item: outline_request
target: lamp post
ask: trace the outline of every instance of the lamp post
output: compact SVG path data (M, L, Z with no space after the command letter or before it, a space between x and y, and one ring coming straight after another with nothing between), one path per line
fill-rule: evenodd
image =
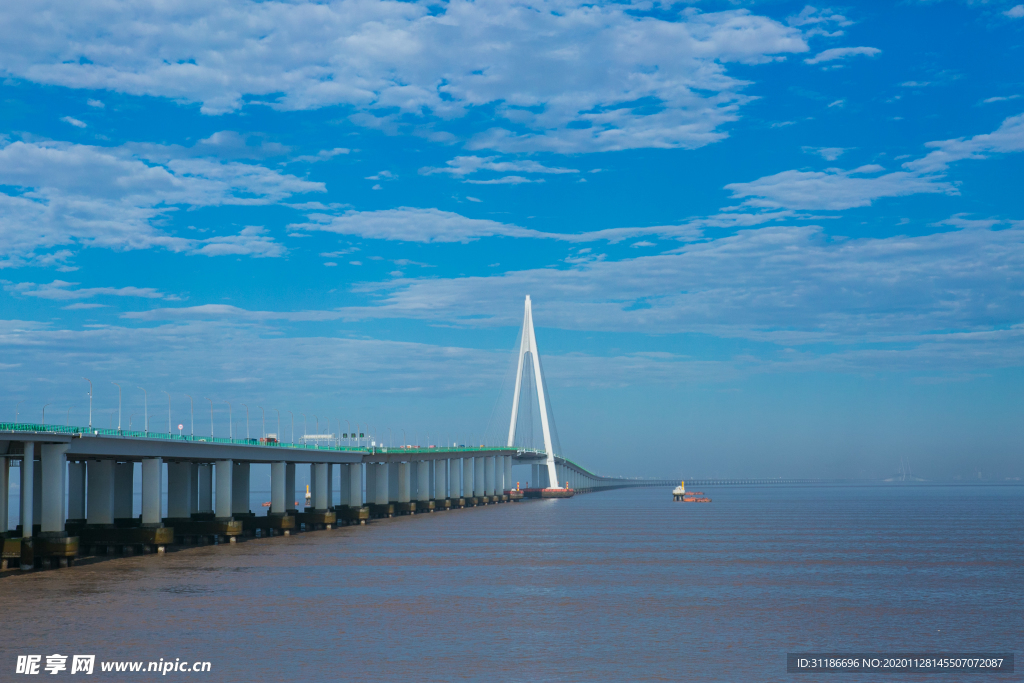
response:
M315 434L316 436L314 440L314 444L315 448L319 449L319 436L320 432L318 424L318 416L314 415L315 423Z
M348 420L344 420L348 426L348 437L349 445L351 445L351 424Z
M190 420L191 418L190 427L190 435L194 438L194 405L193 398L189 395L185 394L190 400Z
M203 397L210 402L210 419L211 431L210 435L212 440L214 434L213 410L213 404L212 399L207 397Z
M280 419L280 411L276 408L274 409L277 414L277 423L278 427L277 434L277 438L279 442L282 440L281 426Z
M291 417L291 443L295 444L294 435L294 415L291 411L287 411Z
M82 377L88 382L90 386L89 393L89 429L92 430L92 409L93 389L92 382L88 378Z
M308 431L307 429L306 422L306 415L301 413L300 414L302 415L303 419L303 442L305 445L306 438L305 438Z
M117 428L119 432L121 431L122 403L122 390L121 385L115 382L110 382L117 386L119 390L118 415L118 426Z
M74 408L74 406L70 406L68 409L67 413L66 422L66 426L69 426L69 422L70 410Z
M149 417L148 412L148 394L144 388L140 386L136 387L144 391L144 426L145 432L148 436L148 421Z
M172 430L171 415L171 398L169 393L165 390L162 392L167 395L168 401L168 434L171 434Z
M247 404L241 404L245 407L246 417L246 440L249 440L249 413Z
M262 437L264 442L266 441L265 422L265 410L261 406L257 406L261 409L262 430L263 434Z
M25 402L25 400L23 400L16 403L16 407L15 422L17 425L18 421L18 406L20 406L20 404Z
M232 407L229 401L224 401L229 407L229 439L233 439L233 426Z
M45 409L49 404L50 403L43 405L42 412L42 425L46 426L45 425Z

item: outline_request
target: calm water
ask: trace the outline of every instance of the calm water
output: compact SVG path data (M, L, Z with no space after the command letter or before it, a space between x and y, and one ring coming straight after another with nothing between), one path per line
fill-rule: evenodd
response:
M669 680L784 681L786 651L1016 651L1019 665L1015 675L972 675L971 680L1024 680L1024 487L930 487L926 488L725 488L705 491L715 499L711 505L672 504L668 489L635 489L580 496L568 501L536 501L375 522L367 526L98 562L61 571L6 575L0 580L0 680L12 680L16 654L85 653L103 660L211 660L213 674L170 674L166 677L226 681ZM795 680L881 680L870 675L801 676ZM937 674L883 680L958 680ZM132 679L131 674L97 674L96 678Z

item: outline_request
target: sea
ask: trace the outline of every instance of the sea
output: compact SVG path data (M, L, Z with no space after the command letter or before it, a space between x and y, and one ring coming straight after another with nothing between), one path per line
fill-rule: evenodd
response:
M86 680L267 682L510 681L951 681L1024 680L1024 486L704 486L710 504L673 503L669 487L636 488L379 520L369 524L219 545L186 547L158 555L84 559L69 569L0 574L0 682L26 679L14 673L18 655L96 655L96 671ZM1016 673L920 674L787 673L787 653L1017 653ZM209 672L129 673L101 672L99 662L210 662Z

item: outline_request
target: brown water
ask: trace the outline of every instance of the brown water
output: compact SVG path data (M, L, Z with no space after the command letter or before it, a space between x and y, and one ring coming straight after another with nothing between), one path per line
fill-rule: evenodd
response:
M169 673L160 678L218 681L445 681L449 680L596 681L665 680L784 681L787 651L1016 651L1021 656L1024 624L1024 487L835 488L763 488L710 489L712 505L672 503L668 489L635 489L378 521L358 527L181 550L164 555L117 558L57 571L6 573L0 579L0 681L26 679L13 673L17 654L96 654L98 660L207 660L212 673ZM797 680L921 680L921 676L800 675ZM151 680L159 674L101 673L98 664L94 679ZM1023 680L1016 675L971 675L971 680ZM959 676L927 675L925 681L959 680Z

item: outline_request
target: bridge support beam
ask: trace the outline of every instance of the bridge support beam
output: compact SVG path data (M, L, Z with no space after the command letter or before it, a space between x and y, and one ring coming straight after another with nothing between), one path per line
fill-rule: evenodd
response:
M390 469L388 463L378 463L371 466L375 468L375 484L374 503L379 504L386 505L390 502L389 498L390 494Z
M204 514L210 514L214 513L213 499L213 475L214 467L212 463L203 463L197 466L198 487L197 506L197 513Z
M484 486L484 493L487 497L496 495L496 477L495 456L487 456L483 458L484 462L485 477Z
M65 454L71 444L42 444L40 458L42 480L41 497L41 535L45 537L66 537L65 526L66 510L65 506L66 460Z
M416 463L417 469L417 475L416 500L425 504L431 499L430 478L432 461L420 461Z
M398 470L398 491L397 502L402 503L409 503L411 500L411 475L412 463L408 462L403 462L397 464Z
M448 466L449 460L445 459L435 461L434 472L434 481L433 496L435 500L445 500L448 496L447 490L448 480Z
M0 456L0 535L5 534L9 528L9 515L8 511L9 507L10 473L10 460L5 456ZM4 449L6 452L6 445Z
M295 466L295 462L286 463L285 472L285 511L292 511L296 510L296 501Z
M73 521L77 523L85 523L86 483L85 461L68 462L68 522ZM0 532L6 529L0 524Z
M474 458L470 457L462 457L462 495L466 498L471 498L474 494Z
M282 516L286 514L285 510L286 492L286 473L287 463L283 461L271 462L271 506L270 515Z
M114 513L115 525L118 519L125 523L131 524L134 517L133 512L134 478L134 462L115 463L114 465Z
M250 511L249 490L250 492L250 463L246 462L232 461L231 470L232 475L231 488L231 515L247 515ZM218 489L221 481L218 478Z
M163 526L162 519L162 495L163 463L162 458L144 458L141 465L142 483L142 526L149 528L159 528Z
M24 442L24 452L21 469L20 498L21 505L20 516L22 527L22 559L27 560L20 565L22 569L27 570L33 567L34 557L32 550L32 542L34 518L35 471L34 462L38 446L33 442Z
M485 458L477 456L473 458L474 476L473 495L478 498L486 495L485 490Z
M88 525L100 527L112 527L114 523L114 475L115 461L110 459L102 460L88 460L87 465L87 488L88 494L86 519Z
M193 506L192 475L193 465L189 462L167 462L168 492L168 512L167 517L171 519L188 519L191 515Z
M395 503L399 502L400 490L400 472L399 463L387 463L388 489L388 503Z
M347 465L349 472L349 505L355 507L362 507L363 503L363 465L359 463ZM368 492L367 497L370 497ZM342 465L343 468L347 466Z
M215 462L216 483L215 518L219 521L232 521L233 500L232 496L233 484L233 460L219 460Z
M503 456L504 486L503 491L511 490L513 486L512 477L512 456Z
M351 476L351 470L349 465L342 463L339 467L339 506L346 506L350 505L351 493L351 486L350 482Z
M328 511L331 505L332 489L329 465L326 463L317 463L311 466L315 471L315 487L312 500L313 508L318 511Z

